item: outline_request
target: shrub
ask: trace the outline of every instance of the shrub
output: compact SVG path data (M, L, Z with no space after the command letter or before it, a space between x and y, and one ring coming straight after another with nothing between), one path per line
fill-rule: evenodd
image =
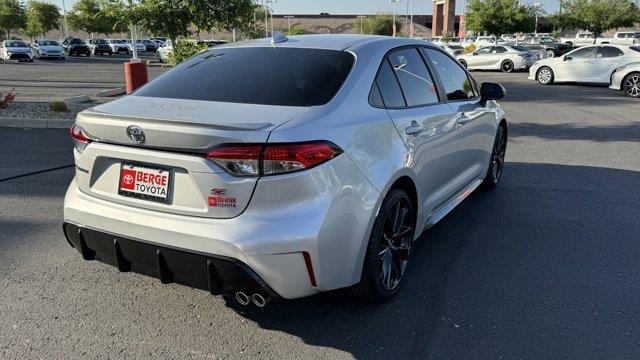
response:
M63 101L53 101L49 103L49 108L51 111L58 112L68 112L69 110L67 104Z
M464 48L464 52L467 53L472 53L476 51L476 45L474 44L469 44Z
M5 109L9 107L9 106L14 100L16 96L16 93L12 91L8 91L4 92L0 91L0 109Z
M188 39L181 39L177 40L169 57L167 62L172 65L176 65L190 58L198 53L207 49L209 47L203 43L198 43L192 40Z
M301 35L305 34L305 30L302 26L298 25L294 25L284 34L288 36L295 35Z
M393 33L393 19L392 15L384 14L378 14L371 18L367 18L362 21L363 33L365 34L380 35L384 35L391 36ZM400 35L402 28L402 22L399 17L396 17L396 35ZM354 24L354 28L359 31L360 28L360 18Z

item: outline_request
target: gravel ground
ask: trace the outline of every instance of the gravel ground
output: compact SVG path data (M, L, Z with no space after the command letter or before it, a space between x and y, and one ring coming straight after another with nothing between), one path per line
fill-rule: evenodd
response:
M75 119L77 113L87 108L97 105L99 103L91 100L91 102L72 104L68 104L69 112L59 112L49 111L49 102L17 102L11 103L7 109L0 110L0 117L17 118L58 119Z

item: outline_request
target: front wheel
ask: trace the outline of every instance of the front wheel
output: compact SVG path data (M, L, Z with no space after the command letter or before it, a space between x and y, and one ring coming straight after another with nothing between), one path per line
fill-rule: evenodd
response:
M554 75L552 69L546 66L539 69L536 75L536 77L539 83L544 85L548 85L553 84L554 79Z
M349 290L354 295L371 301L382 301L390 299L397 294L402 279L410 259L410 251L415 231L416 221L413 206L406 192L401 189L397 188L391 191L383 201L378 215L375 220L369 241L361 275L361 281Z
M496 135L488 169L484 180L482 184L485 189L495 189L501 178L504 166L507 141L507 134L504 126L499 126Z
M511 73L514 69L514 63L510 60L505 60L501 65L501 71L507 73Z
M632 73L627 75L623 81L623 89L626 95L636 98L640 98L640 73Z
M465 68L467 68L467 64L465 60L459 60L460 64Z

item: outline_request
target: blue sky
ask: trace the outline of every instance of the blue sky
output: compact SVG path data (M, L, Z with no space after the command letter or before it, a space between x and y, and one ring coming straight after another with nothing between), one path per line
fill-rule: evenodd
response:
M392 5L390 0L277 0L274 6L274 10L276 14L318 14L321 12L327 12L331 14L372 14L378 12L392 12ZM413 0L414 14L431 14L432 10L432 0ZM558 5L558 0L524 0L525 3L541 2L549 12L557 11ZM406 13L407 3L410 0L401 0L397 3L398 13ZM456 14L460 13L462 6L462 0L458 0L456 4ZM74 2L74 0L65 0L65 4L69 10ZM62 8L62 0L49 0L57 4Z

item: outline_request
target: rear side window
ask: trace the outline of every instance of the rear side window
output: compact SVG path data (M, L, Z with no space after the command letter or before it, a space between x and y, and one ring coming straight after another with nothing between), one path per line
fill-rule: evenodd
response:
M623 51L617 48L609 46L602 46L604 47L600 47L596 55L596 58L611 58L615 57L622 56L624 55Z
M386 58L382 63L377 80L377 84L384 103L384 106L392 108L404 107L406 104L401 90L390 64Z
M134 96L141 96L239 103L287 106L316 106L325 104L333 98L344 82L354 64L354 57L349 53L342 51L315 49L258 47L254 48L220 48L206 51L197 55L135 92Z
M584 47L567 54L567 56L573 59L581 59L592 58L596 50L596 47Z
M430 48L426 48L425 51L428 57L433 63L436 71L441 80L449 101L473 99L475 96L473 86L467 74L459 64L441 52Z
M407 104L407 106L417 106L437 103L439 101L434 83L423 59L415 48L408 48L392 52L388 55L388 59L399 82Z
M506 48L505 48L501 46L494 46L491 51L493 52L491 53L505 53L507 52Z

